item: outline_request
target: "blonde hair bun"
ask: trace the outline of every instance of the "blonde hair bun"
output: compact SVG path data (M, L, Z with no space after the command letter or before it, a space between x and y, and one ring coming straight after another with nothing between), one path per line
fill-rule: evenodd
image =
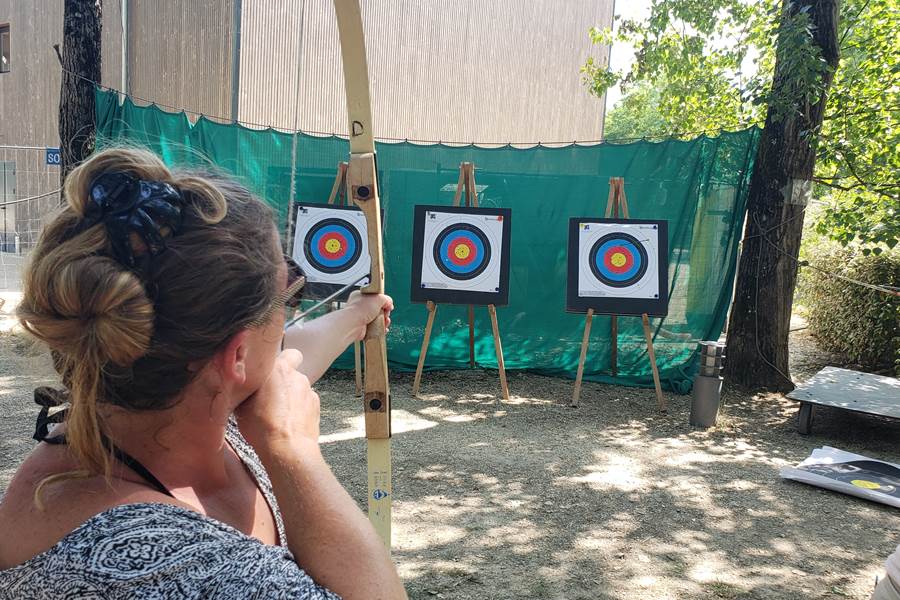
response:
M110 362L122 366L128 366L147 352L153 333L154 309L138 277L110 258L98 256L88 256L62 265L53 272L42 275L44 293L27 295L19 309L19 316L26 329L54 350L65 356L95 357L100 363Z

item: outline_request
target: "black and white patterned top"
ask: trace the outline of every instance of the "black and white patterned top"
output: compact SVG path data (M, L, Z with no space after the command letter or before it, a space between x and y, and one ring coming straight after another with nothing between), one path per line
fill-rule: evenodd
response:
M55 546L20 565L0 572L0 599L152 599L156 600L202 598L232 599L261 598L316 600L339 600L338 596L316 584L296 563L287 547L283 521L268 477L257 455L231 422L226 433L227 440L254 477L274 516L279 538L279 546L267 545L221 522L186 508L164 503L141 503L121 505L95 515L59 541Z

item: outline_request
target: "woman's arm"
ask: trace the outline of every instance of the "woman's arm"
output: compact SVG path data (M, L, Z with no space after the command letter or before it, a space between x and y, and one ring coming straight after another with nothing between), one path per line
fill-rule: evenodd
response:
M389 313L394 308L391 298L382 294L364 295L354 291L344 308L288 329L284 337L284 349L295 349L300 351L304 357L299 369L313 384L319 379L336 359L352 342L362 340L365 334L366 325L377 317L379 313L384 313L389 326Z
M284 518L288 545L298 564L312 576L314 580L347 600L364 599L405 600L407 596L389 554L371 524L355 502L339 483L321 455L318 444L319 424L319 398L311 389L307 378L298 372L301 358L299 353L287 349L277 360L271 376L256 394L241 404L235 413L242 434L256 451L267 471Z

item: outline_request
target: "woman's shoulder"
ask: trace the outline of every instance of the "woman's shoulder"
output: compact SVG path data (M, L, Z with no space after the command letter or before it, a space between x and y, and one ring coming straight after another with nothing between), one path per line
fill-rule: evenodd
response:
M138 598L249 597L336 598L317 585L296 564L287 548L266 545L224 524L187 508L165 503L140 503L116 506L90 518L48 550L15 567L0 572L0 598L87 597Z
M121 505L134 505L158 503L178 503L175 499L123 477L106 478L101 475L80 475L77 466L64 445L39 444L18 468L0 501L0 531L5 532L0 538L0 574L57 549L65 542L82 539L95 523L107 521L100 516L114 513L109 511Z
M49 549L93 516L121 504L134 504L144 502L178 502L137 482L120 477L108 481L102 475L66 478L42 487L41 483L59 474L77 472L77 464L70 457L64 445L39 444L19 467L0 501L0 531L5 532L0 538L0 569L21 563ZM40 489L41 508L36 502L36 492Z

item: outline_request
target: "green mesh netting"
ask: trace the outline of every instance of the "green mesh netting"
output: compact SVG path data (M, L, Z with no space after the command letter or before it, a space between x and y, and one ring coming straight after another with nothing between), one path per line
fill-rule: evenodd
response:
M510 304L497 310L507 369L525 369L554 376L575 377L585 316L565 313L567 219L574 216L604 216L610 176L623 176L631 217L669 220L670 298L668 317L651 319L657 360L665 388L687 394L695 368L696 341L719 338L729 305L748 186L760 130L753 129L690 140L521 149L378 143L379 182L385 218L385 253L386 287L397 303L388 340L390 367L406 371L416 368L427 312L424 305L409 302L413 205L418 204L452 204L460 161L475 162L480 206L512 208ZM122 140L151 148L171 164L199 164L208 160L229 171L277 209L284 231L293 172L297 202L326 202L333 183L337 163L349 157L346 139L298 134L295 146L293 134L215 123L202 117L192 125L184 114L167 113L154 106L139 107L115 93L97 90L98 137L102 146ZM609 378L610 330L609 317L594 317L585 379L651 387L653 385L640 317L619 317L618 357L619 377ZM428 370L468 367L468 332L466 307L442 305L438 310L426 363ZM497 368L487 308L476 307L476 359L478 366ZM345 353L336 366L352 366L352 356Z

